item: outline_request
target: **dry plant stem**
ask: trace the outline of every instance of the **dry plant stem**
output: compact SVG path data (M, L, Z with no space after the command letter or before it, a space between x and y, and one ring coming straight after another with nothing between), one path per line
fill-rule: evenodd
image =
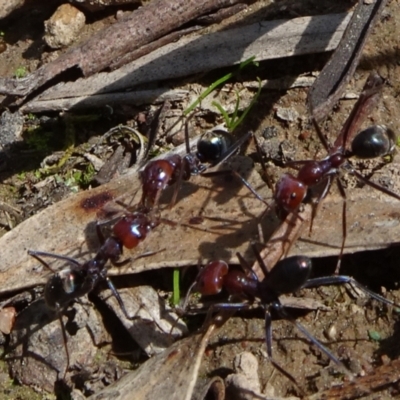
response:
M378 0L374 2L359 1L358 5L355 10L341 41L330 60L324 67L317 79L315 81L309 93L309 102L312 115L316 121L320 121L327 117L342 94L346 86L353 75L357 65L366 41L372 28L375 24L388 0Z
M287 255L291 247L301 234L306 222L311 220L312 209L311 205L308 204L304 206L304 211L296 213L289 214L279 227L276 229L260 254L268 270L272 269L275 264L282 258ZM264 279L264 274L257 261L253 264L252 268L260 280Z
M196 0L153 0L147 5L136 10L126 17L107 28L92 36L80 46L71 49L61 56L57 60L42 67L24 79L5 79L0 82L0 93L19 96L26 96L34 90L39 88L46 82L60 74L76 66L84 76L90 76L109 67L113 60L137 49L165 35L186 23L202 15L220 8L242 2L244 0L204 0L200 2Z

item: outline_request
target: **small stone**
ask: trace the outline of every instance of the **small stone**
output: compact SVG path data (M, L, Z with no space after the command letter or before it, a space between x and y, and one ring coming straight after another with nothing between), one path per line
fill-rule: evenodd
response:
M45 34L44 39L48 46L54 49L57 49L72 44L77 38L79 33L85 24L85 15L77 9L69 4L64 4L59 7L49 20L45 21Z
M11 331L14 324L16 315L16 311L14 307L6 307L8 308L3 308L0 312L0 331L4 333L5 334L10 334Z
M279 107L276 110L276 115L279 119L284 121L287 122L292 122L296 121L299 117L299 115L297 111L293 108Z

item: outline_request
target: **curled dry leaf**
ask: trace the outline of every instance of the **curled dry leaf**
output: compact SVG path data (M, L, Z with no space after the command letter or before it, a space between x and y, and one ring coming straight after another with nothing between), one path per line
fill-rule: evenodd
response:
M225 384L221 377L217 376L213 376L212 378L204 377L199 376L197 380L196 385L193 392L192 400L203 400L211 398L217 400L225 400Z
M140 367L138 370L131 372L123 377L116 383L106 388L102 391L90 397L91 400L109 399L128 400L132 399L133 392L135 400L156 399L179 399L190 400L197 380L198 370L205 351L206 346L211 337L217 333L218 329L230 315L227 313L218 320L218 325L211 324L204 333L198 333L182 340L176 343L162 353L153 357Z

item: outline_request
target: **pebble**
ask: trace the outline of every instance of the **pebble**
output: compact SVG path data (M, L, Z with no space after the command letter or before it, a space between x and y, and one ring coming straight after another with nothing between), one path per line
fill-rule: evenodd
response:
M85 25L85 15L76 8L69 4L62 4L49 19L50 20L45 21L45 32L44 39L48 46L54 49L58 49L69 45L77 39L80 32Z
M277 106L276 112L276 116L280 119L287 122L295 122L299 118L299 114L298 113L294 108L278 107Z

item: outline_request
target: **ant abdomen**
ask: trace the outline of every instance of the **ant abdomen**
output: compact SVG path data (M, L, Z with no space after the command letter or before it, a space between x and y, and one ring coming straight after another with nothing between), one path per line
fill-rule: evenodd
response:
M369 159L387 155L393 153L396 142L396 135L391 129L381 125L373 125L363 130L357 134L352 142L352 154L360 158Z
M157 224L155 221L153 221L144 214L139 212L135 212L124 216L114 225L113 230L113 235L119 240L120 240L123 246L129 249L136 247L141 241L145 239L147 235Z
M74 269L70 267L67 267L54 274L47 282L44 289L44 296L45 302L49 309L54 311L58 311L64 308L73 300L90 292L96 283L89 277L86 268L78 269Z
M234 141L232 135L227 132L219 131L210 131L202 135L197 144L197 156L201 162L214 162L220 159L229 149L233 145Z
M271 270L262 283L262 285L267 287L275 293L278 294L283 294L292 293L300 289L308 279L310 275L312 266L311 259L305 256L293 256L279 261Z

